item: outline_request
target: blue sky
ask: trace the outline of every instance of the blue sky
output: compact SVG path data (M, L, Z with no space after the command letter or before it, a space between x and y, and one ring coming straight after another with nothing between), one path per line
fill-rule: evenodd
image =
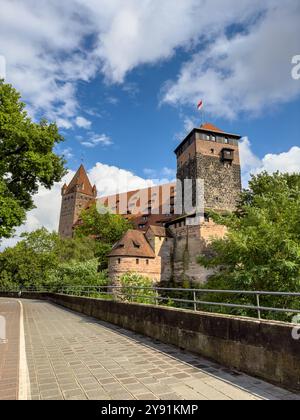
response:
M0 0L0 73L20 91L31 116L36 119L42 116L57 123L66 140L56 151L65 155L70 174L63 181L68 181L83 159L92 180L101 194L114 193L113 180L117 180L121 190L143 187L149 183L174 179L176 164L173 150L192 127L201 125L201 116L195 106L201 98L204 102L205 119L224 130L242 134L241 149L243 180L245 186L251 174L261 171L300 171L300 81L292 78L292 58L300 54L300 0L239 0L188 0L177 2L173 0L54 0ZM35 199L37 208L28 214L26 225L21 228L29 231L40 226L56 230L59 212L61 184L56 184L51 191L40 190Z
M143 66L128 76L124 85L108 86L101 76L89 83L80 84L78 94L84 109L96 109L99 115L84 114L85 118L92 122L91 131L98 133L105 133L114 144L107 146L99 145L93 148L83 147L79 141L87 140L91 137L90 130L75 128L71 130L63 130L66 140L63 147L72 149L73 157L68 158L68 164L71 169L75 170L80 163L82 158L89 169L98 161L110 165L114 165L134 172L140 176L145 176L144 169L154 169L159 174L162 168L166 167L176 169L176 161L173 151L178 143L189 130L184 124L184 118L189 118L195 122L195 126L200 125L202 118L202 114L196 110L196 104L177 107L172 105L160 103L161 91L162 87L167 80L176 74L182 62L181 54L166 62L157 66ZM258 115L247 115L243 113L232 119L221 118L205 111L204 119L212 122L222 129L249 137L252 146L252 150L259 158L263 158L267 153L279 154L288 150L294 146L300 146L300 120L299 116L300 104L300 97L286 104L273 104ZM78 140L78 135L83 140Z

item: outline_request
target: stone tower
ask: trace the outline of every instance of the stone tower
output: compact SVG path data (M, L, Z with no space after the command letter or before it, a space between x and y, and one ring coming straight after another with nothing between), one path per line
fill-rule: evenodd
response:
M183 179L204 179L204 205L206 209L234 211L241 191L241 177L239 153L239 141L241 136L224 132L211 124L207 123L200 126L200 128L194 128L191 132L181 143L175 151L177 158L177 178L183 183ZM193 185L193 205L195 205L195 185Z
M59 233L61 237L70 238L73 236L73 226L77 221L81 212L91 203L95 201L97 194L96 186L92 186L90 182L85 169L83 165L81 165L69 185L64 185L61 191L62 199L60 216L59 227Z

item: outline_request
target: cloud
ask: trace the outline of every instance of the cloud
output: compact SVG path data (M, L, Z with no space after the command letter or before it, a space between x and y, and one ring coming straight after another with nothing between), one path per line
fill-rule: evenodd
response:
M158 170L149 168L144 168L143 171L146 176L152 179L155 184L158 185L166 183L173 182L176 178L176 170L172 168L164 167L163 168Z
M65 157L63 158L70 159L74 156L73 153L72 148L68 147L64 149L63 149L60 154L63 156Z
M299 49L300 30L299 26L300 12L300 2L289 0L283 4L276 0L272 2L263 2L267 6L264 14L247 26L247 30L233 35L222 33L203 50L196 52L188 62L183 64L177 80L168 83L165 87L162 101L176 106L184 104L195 106L198 100L202 98L207 112L217 116L232 119L242 112L246 112L255 115L270 106L279 106L296 98L300 95L300 84L291 78L291 58Z
M245 0L238 2L234 0L188 0L177 2L166 0L162 2L143 0L72 0L65 2L57 0L48 1L44 0L1 0L0 31L0 54L5 57L7 65L7 80L13 83L28 104L32 115L42 115L57 121L62 128L70 128L75 124L80 108L77 96L77 85L79 81L90 81L102 72L109 83L123 83L128 73L140 65L153 65L172 58L180 48L192 55L191 61L184 64L177 80L172 82L165 93L164 100L169 103L196 103L200 96L204 98L209 112L216 111L219 115L234 116L241 109L256 111L269 102L286 101L294 97L299 86L285 78L286 71L291 62L289 55L297 53L299 9L297 0L282 1L276 0ZM233 37L228 36L233 25L246 27L249 31ZM137 87L125 83L123 87L135 95ZM210 46L203 50L205 44Z
M61 189L64 183L69 183L74 175L75 171L69 171L62 181L56 184L49 190L41 187L35 196L34 201L36 208L27 213L27 219L24 225L16 229L16 234L14 238L4 240L0 242L0 250L10 246L14 246L20 239L21 232L30 232L43 226L50 231L58 231L59 218L61 202ZM129 171L113 166L106 165L101 163L97 163L87 172L92 184L96 184L98 196L104 196L113 194L117 192L124 192L130 190L145 188L156 184L150 179L144 179Z
M61 200L61 188L65 182L68 184L76 172L70 170L60 183L56 183L50 190L40 186L39 192L34 196L34 203L36 208L28 212L27 215L26 223L20 227L16 229L16 233L14 237L0 241L0 250L10 246L14 246L20 239L21 233L33 231L44 226L46 228L50 231L57 230L58 228Z
M168 168L164 168L160 171L150 170L143 170L147 174L147 178L143 178L136 175L130 171L98 162L88 171L88 175L92 183L96 185L99 196L105 196L128 191L145 188L169 182L174 173L172 169ZM16 237L8 240L3 240L0 244L0 250L8 246L13 246L20 238L21 232L29 232L44 226L50 231L58 229L59 216L61 201L61 188L64 183L69 183L76 172L70 170L60 183L56 183L51 190L40 188L38 193L34 198L36 208L28 213L26 223L21 227L17 229ZM267 154L261 160L254 154L251 148L251 144L248 138L243 138L240 146L243 186L246 187L251 174L256 174L265 170L271 173L278 171L291 173L296 172L300 172L300 148L296 146L292 147L289 151L278 154ZM170 177L167 178L156 179L156 176L163 173Z
M85 118L81 116L77 116L79 117L76 117L75 122L77 126L81 128L88 129L90 128L92 123L90 122L92 121L90 121Z
M99 135L94 133L90 133L90 138L87 140L81 141L81 145L82 145L88 148L94 148L98 146L99 145L105 146L109 146L113 144L113 142L110 137L105 134L101 134Z
M251 144L248 138L246 137L242 139L240 146L240 153L242 172L242 182L244 187L247 186L251 173L255 175L263 171L266 171L271 174L277 171L284 173L300 173L300 147L294 146L289 151L276 154L266 154L261 160L256 156L251 149Z

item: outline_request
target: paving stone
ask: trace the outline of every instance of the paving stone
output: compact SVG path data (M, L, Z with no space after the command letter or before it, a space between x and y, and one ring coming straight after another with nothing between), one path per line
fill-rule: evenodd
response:
M71 400L86 399L105 400L132 399L157 400L186 399L190 400L221 399L300 399L299 396L246 375L235 372L189 353L112 325L81 315L46 302L22 300L24 312L24 323L27 359L33 399L66 399ZM11 299L9 331L13 345L4 365L2 353L0 355L0 365L6 376L2 377L0 388L0 399L17 399L19 319L19 304ZM0 313L3 300L0 298Z

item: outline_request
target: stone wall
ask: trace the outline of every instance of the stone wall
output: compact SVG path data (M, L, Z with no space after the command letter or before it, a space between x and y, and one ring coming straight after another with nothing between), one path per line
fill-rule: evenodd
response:
M170 228L174 237L174 250L172 260L172 272L173 274L172 279L175 284L182 285L183 283L192 285L203 284L206 282L208 277L215 272L211 269L209 270L198 264L197 259L200 255L205 255L210 253L209 245L213 237L214 238L222 238L226 232L226 227L215 224L211 219L196 226L184 226L175 228L172 225Z
M147 305L135 304L127 304L118 302L53 294L42 294L42 298L70 309L148 336L166 343L177 346L213 360L225 366L235 369L271 382L288 389L300 391L300 361L299 342L292 338L292 325L284 323L224 315L214 314Z
M73 225L78 219L80 215L84 208L86 208L89 203L96 201L94 197L84 194L80 192L75 192L67 194L63 194L62 197L60 217L59 226L59 234L63 237L67 237L71 238L73 234Z
M142 258L120 257L122 258L114 257L109 257L109 269L108 271L109 277L112 281L113 284L117 284L121 276L127 273L132 272L151 278L155 283L160 282L161 276L161 265L160 258L152 258L150 259ZM139 261L137 265L137 260Z
M215 210L223 210L234 211L241 192L241 172L239 164L222 162L219 156L208 156L197 153L197 155L192 158L177 170L177 177L182 181L182 185L184 188L184 179L204 179L204 207ZM193 186L193 205L195 206L196 202L195 197L195 183Z

